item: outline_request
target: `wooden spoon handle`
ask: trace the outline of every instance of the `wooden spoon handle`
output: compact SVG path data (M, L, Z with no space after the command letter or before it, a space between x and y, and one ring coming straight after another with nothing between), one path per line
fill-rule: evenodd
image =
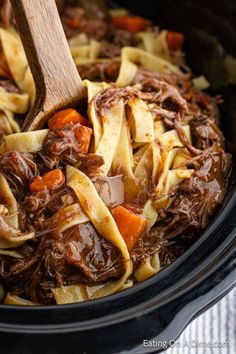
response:
M36 85L36 94L35 107L33 107L33 111L36 116L41 111L43 115L48 113L52 110L59 109L63 105L73 104L81 99L84 92L81 79L72 58L56 6L55 0L10 0L14 11L17 26ZM30 118L32 121L32 113ZM28 124L30 123L28 117Z

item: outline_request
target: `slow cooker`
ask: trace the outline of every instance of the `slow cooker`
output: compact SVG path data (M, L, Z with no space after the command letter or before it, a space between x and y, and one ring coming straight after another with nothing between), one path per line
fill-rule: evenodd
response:
M236 284L236 170L234 162L228 191L224 202L199 240L180 258L156 276L127 290L111 296L87 302L68 305L24 307L0 305L0 353L42 354L121 353L151 353L163 350L174 341L194 318L218 301ZM127 7L133 12L150 18L160 26L179 31L184 32L186 37L187 62L196 74L203 74L210 81L212 93L220 93L225 101L221 107L222 126L229 149L236 153L236 38L236 4L234 0L215 1L211 0L160 0L152 1L142 0L130 1L117 1L111 5ZM231 57L232 67L225 66L225 56ZM154 346L149 346L147 341L154 341Z

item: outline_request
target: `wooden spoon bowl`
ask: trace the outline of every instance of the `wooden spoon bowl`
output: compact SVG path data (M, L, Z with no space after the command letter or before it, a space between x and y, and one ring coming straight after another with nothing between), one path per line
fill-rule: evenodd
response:
M73 60L64 32L56 5L55 0L11 0L17 26L35 82L36 88L36 96L34 105L26 118L23 126L23 130L35 130L43 127L48 118L57 111L69 107L77 106L85 97L85 91L79 74Z

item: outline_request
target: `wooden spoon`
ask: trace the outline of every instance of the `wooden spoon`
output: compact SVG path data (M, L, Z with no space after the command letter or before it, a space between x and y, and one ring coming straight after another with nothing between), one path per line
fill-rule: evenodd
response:
M56 5L55 0L11 0L17 26L35 82L36 88L36 97L35 102L24 123L23 130L33 130L42 128L46 121L54 112L64 108L77 105L85 96L85 91L80 77L76 67L73 61L60 19Z

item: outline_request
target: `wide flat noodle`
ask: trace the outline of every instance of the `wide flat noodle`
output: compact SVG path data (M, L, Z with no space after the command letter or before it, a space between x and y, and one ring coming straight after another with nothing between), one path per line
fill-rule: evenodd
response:
M137 37L140 39L141 43L140 43L142 48L149 53L153 55L156 55L160 57L169 62L172 62L170 53L166 39L167 32L166 30L162 30L162 31L158 33L150 32L142 32L138 33Z
M54 228L59 232L63 232L72 227L89 221L89 219L82 210L78 202L63 208L61 208L49 219L48 220L49 226L50 224L54 230Z
M0 110L0 114L1 128L4 135L9 135L11 134L20 132L20 128L18 123L14 120L14 116L13 113L5 109L4 110Z
M24 93L28 93L30 98L31 103L33 103L35 98L35 87L33 78L29 68L26 56L20 39L17 33L13 30L6 29L0 28L0 37L4 55L10 71L14 79L18 86Z
M17 202L13 194L5 177L0 173L0 204L5 205L9 213L10 214L4 217L4 218L7 224L16 229L20 228L19 227L18 208Z
M119 290L119 292L130 288L134 285L132 280L128 279Z
M174 170L170 170L167 172L164 189L164 193L168 194L171 190L173 188L180 184L180 182L184 179L189 179L192 175L194 171L193 169L184 169L186 170L181 169L178 169Z
M177 131L173 129L173 130L168 131L161 135L160 135L158 139L162 147L165 152L170 150L176 147L183 147L183 143L180 140ZM184 128L183 129L190 143L191 143L190 125L186 125L182 127Z
M179 177L181 172L173 173L169 174L169 170L173 169L173 164L176 157L178 153L183 151L183 145L179 138L178 134L176 130L170 130L159 136L159 140L162 150L163 148L162 159L163 167L159 177L158 183L153 193L157 196L164 193L168 194L170 188L175 186L182 181ZM188 139L191 143L191 137L189 124L183 127L183 128ZM168 183L166 189L165 187L167 176L168 178ZM190 172L189 177L184 178L191 178L191 174Z
M137 144L133 144L133 149L136 149L135 153L133 155L134 167L134 171L137 166L146 150L149 148L150 144L141 144L137 146L135 145Z
M89 39L86 33L79 33L78 35L74 36L73 37L69 39L68 43L70 48L79 47L86 45L89 43Z
M18 259L22 259L26 257L20 252L14 249L15 250L9 249L1 249L0 247L0 255L2 255Z
M157 253L152 256L148 257L147 257L142 261L138 268L135 272L134 275L137 281L141 282L151 277L160 271L161 267L160 266L159 254Z
M109 9L109 13L112 17L123 16L129 15L129 13L127 9L126 8L122 8L118 7L119 8L113 8Z
M92 39L88 39L88 37L83 32L75 37L69 40L69 44L72 56L76 65L77 65L81 64L81 60L82 60L84 64L97 59L101 50L102 44L102 43L97 41L97 40Z
M71 53L73 58L76 65L79 65L81 59L84 59L84 61L86 64L89 58L89 54L90 46L88 45L82 45L77 47L72 47L71 49Z
M57 288L52 289L53 294L55 298L57 304L67 304L81 302L85 301L90 300L94 292L102 289L104 285L96 285L92 286L88 285L85 285L81 283L81 284L76 285L64 286ZM133 282L131 280L127 280L118 291L122 291L129 288L133 286Z
M6 239L0 239L0 249L6 249L15 248L20 246L26 242L27 241L34 238L35 237L35 233L33 232L29 232L29 233L18 235L20 236L13 237L9 237Z
M45 129L43 130L38 130L36 131L19 133L6 136L3 143L0 147L0 153L4 153L8 151L28 152L31 153L37 152L41 150L42 148L43 142L49 130Z
M93 60L95 60L99 55L102 45L101 43L93 39L90 42L89 54L89 58Z
M163 168L159 177L158 183L154 191L154 193L157 197L157 195L162 193L164 189L165 181L169 170L170 170L178 149L176 148L166 153L163 153L162 157L163 163Z
M106 110L104 117L101 117L103 124L103 134L101 138L95 151L95 154L102 156L104 160L104 164L100 167L101 172L107 175L111 167L113 159L115 154L119 139L123 120L124 116L124 101L120 100L117 105L110 108Z
M119 75L116 82L118 86L123 87L128 86L133 80L136 74L138 69L138 65L143 67L157 72L162 73L170 74L171 73L180 74L182 73L178 67L159 57L146 52L140 49L131 47L124 47L122 50L121 61L121 65Z
M115 153L113 159L112 165L113 169L115 172L119 170L132 178L134 178L133 170L132 169L134 165L133 159L132 148L130 132L126 120L124 115L119 139Z
M142 99L137 98L133 100L128 102L128 104L130 108L128 120L129 126L131 130L133 136L133 140L138 143L146 143L151 142L153 141L155 137L154 132L154 127L152 113L149 111L148 106Z
M27 94L23 94L7 92L4 88L0 87L0 107L4 109L8 110L12 112L22 114L27 112L29 107L29 95Z
M136 167L134 174L137 178L143 178L147 180L147 182L151 175L152 183L156 183L157 178L159 171L162 166L161 155L160 147L158 143L159 142L153 141L152 143L148 144L148 146L145 150Z
M6 62L4 53L1 44L0 46L0 77L7 78L11 79L11 75L9 71L9 69Z
M148 199L144 206L142 216L148 221L147 230L148 232L156 222L157 220L158 213L155 207L153 206L152 201L151 199Z
M179 149L174 159L172 166L173 169L180 168L181 165L181 169L187 169L187 167L185 165L186 161L187 161L192 157L186 148L179 148Z
M154 122L154 131L155 139L158 139L161 135L165 133L166 129L165 130L165 126L163 122L164 121L159 120L155 121Z
M57 304L65 304L76 303L85 301L89 299L87 291L87 286L82 284L81 284L76 285L64 286L57 288L53 288L52 291Z
M7 305L24 306L36 306L40 304L34 303L28 300L17 296L10 293L7 293L7 295L4 301L4 304Z
M116 173L120 173L124 175L123 180L125 195L125 201L127 202L132 201L135 196L137 195L141 188L140 182L138 178L136 178L133 172L134 161L133 160L132 147L130 133L125 116L124 115L119 139L112 163L112 170Z
M122 254L126 272L119 280L108 283L98 290L93 287L90 287L90 298L96 298L112 294L119 290L127 280L132 271L132 264L126 244L120 233L116 224L109 210L105 205L99 196L93 184L85 174L73 167L67 165L67 185L73 189L78 198L82 208L89 218L100 235L118 249L119 249Z
M84 79L83 84L87 87L88 103L88 115L89 119L92 124L94 137L94 148L96 149L101 138L103 133L103 130L102 123L96 111L94 103L92 100L96 95L104 89L110 86L106 83L92 83L91 81L85 80Z

